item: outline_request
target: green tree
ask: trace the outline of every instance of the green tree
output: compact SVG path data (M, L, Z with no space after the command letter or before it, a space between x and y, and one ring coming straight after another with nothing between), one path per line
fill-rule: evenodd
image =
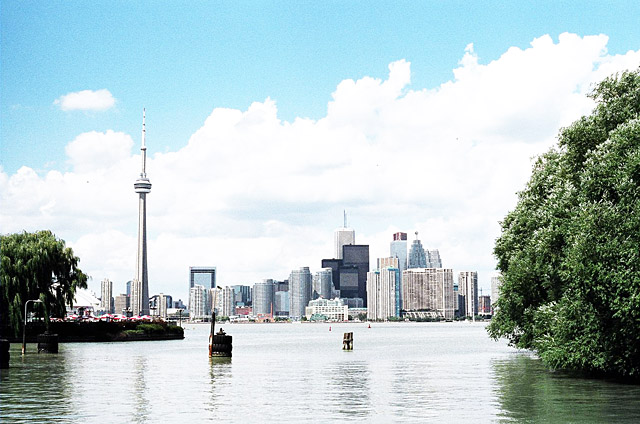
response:
M503 279L496 313L487 330L493 338L506 337L515 346L537 351L542 360L552 367L579 370L636 379L640 377L640 287L640 69L607 78L597 85L590 96L598 103L592 114L577 121L560 133L559 144L536 161L530 181L520 194L518 203L501 224L502 233L496 242L494 250Z
M79 258L74 255L72 249L65 246L65 242L49 231L41 231L34 233L22 233L0 236L1 255L0 292L0 318L2 325L15 335L18 333L24 320L24 305L27 300L38 299L43 302L46 322L48 326L49 317L64 316L67 305L72 305L76 289L87 287L87 277L78 267Z

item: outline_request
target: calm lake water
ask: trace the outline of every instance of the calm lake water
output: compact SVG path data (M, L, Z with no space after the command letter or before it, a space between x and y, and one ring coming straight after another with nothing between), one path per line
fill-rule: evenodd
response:
M1 371L0 400L0 422L7 422L150 422L323 422L351 421L372 422L478 422L568 422L583 423L640 422L640 386L571 377L563 373L549 371L532 355L507 347L505 342L493 342L486 334L483 323L397 323L357 324L236 324L222 326L233 338L233 358L211 360L208 356L208 325L185 324L185 341L75 344L61 344L57 355L35 353L36 346L30 343L26 357L21 357L19 344L12 345L10 369ZM348 353L341 350L343 332L354 332L354 350Z

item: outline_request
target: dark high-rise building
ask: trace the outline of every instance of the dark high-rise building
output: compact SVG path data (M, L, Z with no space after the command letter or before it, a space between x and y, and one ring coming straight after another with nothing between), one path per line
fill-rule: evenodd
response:
M342 265L339 270L340 292L340 298L355 298L359 297L362 298L359 293L359 273L358 266L352 265Z
M332 273L332 279L335 289L340 291L340 298L361 298L365 306L367 301L366 286L367 273L369 272L369 245L345 245L343 248L343 259L323 259L321 262L323 268L330 268Z
M343 267L356 267L358 272L357 295L352 297L358 297L363 299L364 306L367 307L367 295L366 288L367 274L370 270L369 265L369 245L345 245L343 248ZM347 297L342 294L342 288L341 291L341 297Z

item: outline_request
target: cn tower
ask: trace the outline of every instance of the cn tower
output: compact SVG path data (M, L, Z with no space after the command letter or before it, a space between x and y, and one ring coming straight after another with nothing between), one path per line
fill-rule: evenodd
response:
M151 192L151 184L146 174L146 152L145 137L146 133L145 124L145 109L143 109L142 136L141 154L142 160L142 166L139 178L135 181L134 186L135 192L139 194L138 244L137 249L136 272L136 276L133 281L131 295L131 305L133 315L149 315L149 297L148 282L147 259L146 217L146 194Z

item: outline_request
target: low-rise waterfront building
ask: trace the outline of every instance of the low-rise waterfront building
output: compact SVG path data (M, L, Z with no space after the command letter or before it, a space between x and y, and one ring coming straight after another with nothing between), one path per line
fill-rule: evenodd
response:
M329 299L319 298L315 300L311 300L305 310L305 315L308 320L339 321L348 321L349 315L348 308L341 299L335 299L331 300Z

